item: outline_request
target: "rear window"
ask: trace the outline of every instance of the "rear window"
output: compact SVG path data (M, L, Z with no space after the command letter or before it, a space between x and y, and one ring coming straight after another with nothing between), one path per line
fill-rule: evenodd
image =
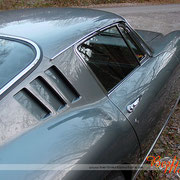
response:
M36 57L36 53L34 49L30 46L24 42L12 39L13 40L6 38L0 38L0 90L12 80L19 74L29 65L31 64Z

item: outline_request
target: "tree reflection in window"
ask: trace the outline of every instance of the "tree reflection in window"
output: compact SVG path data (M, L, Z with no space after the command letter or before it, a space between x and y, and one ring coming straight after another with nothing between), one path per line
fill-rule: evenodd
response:
M126 40L128 43L128 44L131 48L139 61L140 61L144 58L144 54L140 49L135 42L131 37L128 32L130 30L126 29L127 30L123 29L125 28L119 27L121 32L124 36Z
M18 42L11 40L4 39L0 39L0 89L2 88L10 81L21 72L34 60L36 55L32 49L28 46L19 42Z
M112 27L98 34L81 44L78 48L79 51L84 60L85 60L96 76L101 83L107 91L109 91L114 87L132 71L138 64L132 52L127 45L122 36L117 28L118 27Z

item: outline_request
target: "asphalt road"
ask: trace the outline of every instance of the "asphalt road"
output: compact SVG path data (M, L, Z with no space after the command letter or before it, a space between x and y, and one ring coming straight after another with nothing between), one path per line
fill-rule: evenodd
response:
M172 31L176 30L180 30L180 4L170 4L168 5L161 5L141 6L119 7L107 8L96 8L98 9L106 11L115 13L122 16L126 18L131 25L135 28L139 29L155 31L156 32L160 32L164 34L166 34Z

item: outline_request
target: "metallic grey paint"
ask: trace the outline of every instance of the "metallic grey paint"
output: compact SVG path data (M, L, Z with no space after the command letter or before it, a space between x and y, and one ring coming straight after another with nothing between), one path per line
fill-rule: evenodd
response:
M38 61L40 61L41 55L41 51L37 44L32 41L27 39L14 36L8 35L2 35L1 33L0 38L3 39L8 39L13 41L14 40L18 42L25 43L32 48L36 56L32 63L20 73L16 76L3 87L0 90L0 95L1 95L9 88L17 81L29 71L37 64L38 64Z
M114 23L125 22L123 18L113 14L99 11L79 9L67 9L49 8L47 9L34 9L15 11L0 12L0 33L15 35L31 39L36 42L42 49L43 54L42 61L36 69L26 77L7 94L0 102L0 164L24 164L67 163L71 164L82 163L92 164L129 163L142 163L145 157L167 121L169 115L172 110L179 95L180 89L180 31L173 32L165 36L153 32L143 31L138 31L153 51L152 54L147 52L147 56L135 70L131 73L109 94L101 87L85 62L74 52L76 46L91 35L108 26ZM56 171L0 171L0 179L7 180L11 179L15 180L34 179L102 179L106 176L107 172L101 171L66 171L62 172ZM41 121L36 118L13 97L23 88L27 88L50 112L50 115ZM80 96L76 101L70 102L66 96L45 72L52 66L56 66L72 85ZM66 103L65 107L58 111L54 108L54 104L47 101L40 94L30 84L38 77L42 77ZM134 102L139 97L141 97L139 103L132 113L128 112L126 107ZM135 40L147 51L146 45L134 34Z
M32 40L36 42L40 45L43 51L44 55L50 58L54 57L57 54L77 41L84 36L96 30L119 20L123 20L123 18L117 15L110 13L101 11L80 9L66 8L43 8L41 9L16 10L1 12L0 15L0 33L13 35L18 36L25 37Z

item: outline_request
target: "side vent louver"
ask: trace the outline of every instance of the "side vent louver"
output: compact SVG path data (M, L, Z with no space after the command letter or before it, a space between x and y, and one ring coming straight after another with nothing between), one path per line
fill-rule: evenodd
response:
M47 82L43 77L39 76L35 79L30 82L30 88L25 88L21 89L18 93L14 95L14 98L26 109L38 119L40 120L45 118L51 114L52 116L52 108L56 111L57 111L62 108L67 109L63 107L69 107L68 101L72 103L79 99L81 97L80 96L73 86L71 84L64 76L57 67L53 66L52 66L44 72L49 78ZM51 81L50 83L49 81L50 79ZM60 96L63 95L63 97Z
M54 82L60 90L69 101L72 102L78 99L79 98L79 94L77 92L74 88L64 76L55 66L52 66L52 67L45 71L45 75L46 73Z
M48 102L56 111L64 107L66 103L62 100L62 99L56 92L43 78L39 76L40 77L38 77L30 83L33 88L38 92L40 96Z
M24 88L15 95L14 94L15 99L31 113L38 119L43 119L47 117L50 113L49 109L48 109L34 96L31 92Z

